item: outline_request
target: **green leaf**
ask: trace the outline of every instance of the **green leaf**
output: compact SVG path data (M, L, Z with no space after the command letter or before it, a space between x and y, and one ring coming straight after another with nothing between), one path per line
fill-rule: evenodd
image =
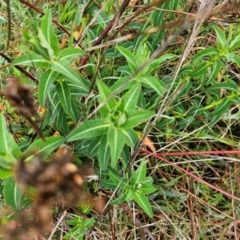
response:
M72 108L70 110L70 115L75 124L77 124L80 114L79 115L80 110L79 106L80 108L80 106L78 101L74 101L73 96L72 98L72 93L71 95L71 102Z
M22 193L18 188L13 178L9 178L4 184L3 192L5 203L6 201L7 205L17 210L20 210L21 208Z
M109 129L110 124L101 119L93 119L95 120L90 120L83 123L72 131L71 131L67 137L67 141L70 142L75 141L81 139L87 138L91 138L99 136L106 134L108 127Z
M185 83L182 89L181 90L181 91L178 96L180 99L180 97L184 97L188 95L189 92L192 88L192 81L191 81L188 79L184 80Z
M12 170L8 170L1 168L0 169L0 179L3 179L11 177L13 175L13 171Z
M47 48L41 46L40 40L39 37L35 37L33 36L28 40L29 44L31 44L34 52L41 56L45 59L49 60L49 61L51 60L49 56L49 54ZM33 51L29 50L31 51L25 51L30 53ZM44 39L44 36L43 37Z
M142 183L141 190L140 188L141 194L142 194L146 195L154 193L157 189L158 188L156 188L151 185Z
M62 110L62 107L59 100L57 96L57 94L55 91L54 93L51 97L51 94L49 94L49 100L51 104L50 107L52 108L50 109L51 113L48 124L50 125L55 123L54 122L57 116L60 115L60 111Z
M123 109L121 110L125 112L126 111L135 109L137 104L140 92L140 86L141 85L137 84L132 87L131 88L122 98Z
M142 184L151 185L153 184L153 178L150 176L146 177L145 177L143 182L142 183Z
M100 138L98 137L96 138L92 138L86 152L88 156L92 158L97 154L99 145L100 143Z
M132 111L128 111L127 114L127 119L126 123L121 126L123 129L127 129L136 127L137 126L141 123L148 120L149 119L154 115L154 113L153 111L145 110L134 110Z
M134 72L137 70L137 65L135 60L136 58L136 56L131 52L127 49L123 47L119 46L117 47L116 47L119 51L126 59L128 63L129 67L133 73Z
M128 192L127 190L127 194L125 198L125 201L128 202L133 200L135 195L134 196L134 191L133 190L129 190Z
M150 77L152 76L147 77L140 77L136 79L142 83L144 87L152 89L158 93L158 95L162 96L166 89L166 87L165 83L158 81L160 80L156 77Z
M71 63L77 56L85 55L86 53L87 52L81 49L75 48L67 48L63 50L59 53L58 59L59 57L59 60L66 60Z
M112 126L110 127L109 127L107 135L107 141L110 147L111 159L111 165L114 169L116 167L117 163L118 160L121 154L121 152L123 149L125 142L125 136L121 129L117 128L113 126Z
M150 20L153 25L154 26L158 26L163 24L164 23L164 19L165 13L164 11L160 11L154 10L150 18ZM164 29L161 30L154 34L153 41L152 40L151 44L154 48L158 48L157 47L163 38L165 34L166 30ZM169 11L169 1L160 5L161 8L168 9Z
M14 162L15 164L17 161L17 159L11 154L13 153L0 152L0 168L1 168L7 171L9 170L9 171L13 169Z
M149 74L153 71L159 68L160 64L166 61L166 60L170 60L171 59L176 58L176 55L169 53L167 54L165 54L156 59L155 59L151 62L149 66L148 73Z
M45 138L45 141L44 141L40 139L35 141L28 147L24 153L24 154L29 157L25 160L28 161L34 156L34 155L39 154L43 157L44 157L51 153L65 142L65 138L61 136L54 136L52 137Z
M118 185L121 181L121 177L119 175L116 171L116 170L110 168L108 172L108 175L114 184Z
M42 32L46 39L46 40L51 47L56 57L58 54L58 42L57 37L54 30L52 20L52 15L51 10L50 10L46 12L42 20L41 24L41 28Z
M142 182L143 182L144 179L146 175L146 160L142 159L144 160L141 160L141 163L139 167L138 168L131 177L130 182L132 186L133 186Z
M60 82L58 82L56 86L56 90L58 95L58 97L63 108L65 112L69 115L70 115L72 107L71 102L71 98L70 91L67 83L63 81Z
M115 199L110 202L111 205L117 205L125 201L126 197L127 197L128 191L126 191L122 194L121 194L119 198Z
M202 114L206 111L204 107L200 105L199 106L195 106L190 109L187 114L189 116L193 116Z
M228 81L230 82L214 83L215 84L211 86L206 90L208 91L219 90L217 89L221 90L222 89L231 91L236 92L238 92L238 85L233 81Z
M46 38L43 33L41 29L38 29L38 34L39 42L40 46L44 49L46 49L47 53L47 57L50 59L52 59L54 55L54 52Z
M138 139L137 133L132 129L122 129L122 131L125 135L125 140L126 144L132 148L134 148L136 143L137 143Z
M114 91L119 88L123 86L124 84L125 88L124 86L121 91L125 91L123 90L128 89L132 87L132 86L136 84L136 80L134 79L130 81L127 83L125 82L129 80L129 78L127 75L126 77L122 77L118 79L118 80L114 82L112 86L110 87L111 91Z
M153 216L153 214L151 206L148 199L145 195L140 194L136 192L134 192L134 200L144 211L148 216L152 218Z
M207 81L207 84L211 84L214 80L215 81L216 78L221 69L221 67L223 67L224 66L222 61L220 60L216 60L218 61L214 61L212 68L211 74L210 75Z
M34 67L45 68L50 68L50 62L41 56L37 54L33 53L29 54L27 54L23 55L16 59L12 62L12 65L22 65Z
M189 76L193 78L196 78L201 76L207 72L208 68L207 64L204 62L205 63L198 64L198 66L194 69L193 70Z
M105 170L107 169L110 157L110 150L107 140L107 136L105 135L103 135L100 141L100 143L98 149L98 158L99 166L101 170Z
M221 102L215 109L211 114L214 118L217 117L222 116L222 114L224 114L227 110L231 104L231 102L228 98L224 98Z
M96 80L98 81L96 82L99 93L99 103L103 103L112 93L108 86L101 81L100 80ZM112 109L116 107L117 103L115 99L116 98L112 98L104 104L104 106L100 109L100 113L103 118L105 118Z
M88 92L89 88L85 81L84 80L81 74L76 71L77 70L72 69L69 63L66 59L63 59L55 62L54 63L51 68L55 71L64 75L65 79L71 83L76 84L80 87L86 92Z
M208 47L210 48L207 48L198 52L194 57L193 60L194 62L200 59L202 60L205 56L209 57L210 56L218 56L219 53L217 49L213 47Z
M49 90L53 83L56 79L58 77L58 73L54 71L48 70L45 72L40 76L38 90L38 99L41 106L43 107L45 106L45 102L47 97L47 95L49 92Z
M227 42L226 37L224 33L218 26L214 25L213 24L213 29L214 29L217 36L217 40L218 46L219 48L223 48L227 46Z
M233 53L232 54L231 61L237 64L238 68L240 65L240 57L237 55Z
M4 117L3 113L0 113L0 153L7 154L13 156L12 161L12 162L16 159L20 157L22 153L19 147L15 141L12 135L8 132L8 128Z
M239 34L232 39L230 40L232 40L229 45L230 52L231 51L232 51L239 47L240 45L240 35Z
M108 179L101 179L101 187L102 189L106 188L114 190L114 188L115 190L117 185L113 183L113 182Z
M109 167L108 169L109 169L107 173L108 173L108 175L113 183L114 183L117 187L119 183L120 184L119 187L121 189L127 189L128 185L126 182L126 179L122 179L119 175L119 173L113 168Z
M59 107L59 112L57 116L56 115L55 123L56 129L60 131L64 136L68 134L69 132L69 124L67 120L67 116L64 111L61 105Z

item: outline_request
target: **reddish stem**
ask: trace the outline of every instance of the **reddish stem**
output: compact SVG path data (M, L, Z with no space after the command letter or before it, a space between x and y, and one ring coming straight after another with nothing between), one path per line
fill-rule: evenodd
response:
M202 179L190 172L182 168L175 163L172 162L162 157L157 154L151 152L145 149L140 149L144 152L150 155L150 156L154 156L155 158L159 159L172 166L184 173L185 173L191 177L195 179L199 182L204 184L228 197L236 200L240 201L240 198L237 197L231 194L226 192L223 190L219 188L218 188Z
M130 1L131 0L124 0L120 8L114 17L109 23L97 40L96 39L95 43L92 45L95 46L101 43L103 39L108 33L112 28L116 19L118 19L122 14L128 5ZM81 68L81 67L85 66L88 61L90 56L92 55L94 51L90 51L89 54L84 57L81 63L79 72L80 71L81 72L83 68Z
M30 8L35 10L37 12L41 14L42 15L44 15L44 13L38 8L33 4L32 4L25 0L20 0L20 2L24 4ZM55 20L53 18L52 22L56 25L69 36L70 36L70 35L67 29L65 28L59 23Z
M223 155L232 154L240 154L240 150L230 150L228 151L208 151L192 152L172 152L159 154L159 155L164 156L180 156L197 155L212 155L225 154Z

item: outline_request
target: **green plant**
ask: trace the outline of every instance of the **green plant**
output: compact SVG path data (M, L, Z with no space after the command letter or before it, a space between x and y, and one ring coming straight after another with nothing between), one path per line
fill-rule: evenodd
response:
M71 47L71 46L60 51L57 37L53 28L52 23L51 11L47 11L49 12L43 17L41 26L38 30L38 35L36 37L27 32L24 34L26 42L29 42L32 46L32 48L24 46L22 50L26 53L15 60L12 64L15 65L22 65L34 67L44 70L39 78L38 93L38 99L41 107L48 106L49 111L53 112L51 116L46 116L46 122L52 124L55 119L56 129L57 128L61 130L64 135L68 132L69 126L67 123L67 117L70 117L73 122L77 123L79 117L77 103L73 91L78 91L78 96L84 95L88 92L90 84L79 72L71 67L71 65L74 59L79 56L86 53L82 50ZM63 111L64 113L61 119L56 119Z
M107 173L109 176L113 184L111 189L116 189L118 186L120 190L119 193L120 197L112 201L111 200L111 204L118 204L126 201L127 202L134 200L146 213L149 217L153 217L153 214L151 206L148 199L146 195L153 193L158 189L153 186L153 181L152 177L148 177L146 176L147 172L147 166L146 162L144 159L140 160L140 165L138 166L136 171L132 170L129 173L127 178L123 179L121 179L121 177L117 171L113 169L109 168L108 172ZM110 186L104 182L108 181L110 180L103 180L103 186Z
M75 238L80 240L83 239L88 230L93 226L94 222L94 218L87 219L85 220L82 218L78 216L74 216L72 219L66 220L66 224L71 227L72 227L70 231L66 234L65 234L63 238L66 239L71 239Z
M109 97L111 97L112 92L103 82L97 81L98 90L100 95L99 100L99 104L105 103L100 110L101 119L90 120L86 121L78 127L73 130L67 137L67 141L75 141L80 139L89 138L102 137L98 139L99 145L98 158L100 167L104 170L106 169L110 157L111 155L111 166L115 168L124 146L126 143L129 147L133 148L138 139L136 133L133 128L137 126L141 123L147 120L154 115L152 111L136 109L136 107L140 92L140 87L138 84L134 86L119 99L113 98L107 101Z
M196 6L190 6L189 1L138 1L139 6L126 7L126 0L119 6L118 1L94 1L38 2L34 5L27 1L11 2L12 19L10 48L0 53L4 79L12 75L25 85L31 86L31 92L46 115L40 126L45 142L36 135L33 128L10 106L5 97L5 81L1 82L0 89L1 110L0 117L0 177L2 181L2 204L11 208L9 215L1 219L6 226L13 219L17 225L35 226L17 219L17 212L28 209L30 217L34 210L32 202L47 211L49 220L51 214L58 214L65 208L74 215L72 219L64 218L68 231L64 237L82 239L90 232L100 239L106 231L110 237L134 239L154 236L166 239L179 238L205 239L214 238L225 239L233 231L237 232L237 227L231 227L238 219L238 182L239 168L237 164L239 150L239 66L240 28L235 24L215 24L212 15L240 9L236 2L228 2L230 6L218 4L217 8L202 14L204 25L196 20L200 10L195 11ZM19 189L21 168L29 180L30 170L34 171L40 166L44 169L34 173L41 178L44 171L56 174L58 181L54 192L59 199L64 190L70 205L57 200L47 208L34 199L41 191L44 203L55 198L32 185ZM103 219L97 218L93 203L97 199L104 199L99 212L110 211ZM73 151L66 155L53 152L65 143ZM87 171L86 163L93 166L99 180L89 170L91 180L84 178ZM8 20L1 23L4 30L0 35L0 39L5 42ZM201 32L196 35L195 23L201 25ZM60 180L58 173L63 171L66 181ZM82 202L87 205L87 210L79 207ZM108 197L111 208L105 207ZM5 11L3 4L0 8L1 13ZM54 171L62 164L61 171ZM79 217L79 211L86 215ZM15 234L17 228L8 234ZM93 45L99 50L91 50ZM42 229L39 234L47 232ZM213 223L209 229L209 222Z

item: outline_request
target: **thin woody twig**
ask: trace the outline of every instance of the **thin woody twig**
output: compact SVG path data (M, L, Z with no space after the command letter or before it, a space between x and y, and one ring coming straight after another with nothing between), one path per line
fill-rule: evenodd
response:
M30 8L34 10L42 15L44 15L44 13L38 8L33 4L32 4L25 0L20 0L20 2L24 4ZM62 26L59 22L53 19L52 22L56 25L69 36L70 36L70 34L66 28Z
M47 240L51 240L53 237L53 236L61 222L62 222L67 213L66 209L56 224L50 235Z
M15 65L14 67L17 69L30 79L35 83L38 84L38 79L36 78L24 69L22 67ZM12 59L3 53L0 53L1 56L6 60L7 60L8 63L12 63Z
M170 99L169 96L172 90L175 82L177 78L179 72L195 41L200 28L205 21L211 16L211 12L216 0L213 0L207 3L203 1L200 6L196 16L195 21L192 32L189 38L189 40L181 57L177 65L172 82L160 108L152 121L151 125L155 125L159 118L170 106L177 98L185 86L185 83L180 84L174 92ZM182 27L177 31L177 33L169 37L165 43L160 45L158 49L152 54L151 58L156 58L161 55L170 44L178 36L193 22L188 20L192 17L188 17ZM131 163L135 160L140 150L140 146L142 145L142 140L147 136L151 129L149 126L150 119L144 130L144 133L142 137L139 141L132 156Z
M103 39L113 27L115 22L122 14L128 5L130 1L131 0L124 0L119 10L115 16L109 23L100 36L95 42L93 45L94 46L95 46L101 43ZM80 66L80 70L78 71L82 71L83 68L81 67L85 66L89 59L89 58L93 53L93 51L90 51L89 54L84 57L82 61Z

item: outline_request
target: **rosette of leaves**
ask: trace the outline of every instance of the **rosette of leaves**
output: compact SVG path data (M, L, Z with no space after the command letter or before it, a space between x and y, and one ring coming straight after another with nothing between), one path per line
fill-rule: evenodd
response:
M99 164L101 169L105 170L108 165L109 159L111 159L111 166L115 168L125 145L126 145L132 148L134 147L138 139L137 133L135 132L134 128L143 122L148 120L154 115L154 111L138 109L137 104L141 89L139 82L133 86L120 98L113 97L113 93L100 79L97 83L99 94L98 102L102 106L99 112L100 114L100 118L88 120L84 122L67 135L67 141L70 142L85 139L98 139L95 143L98 149L97 153Z

